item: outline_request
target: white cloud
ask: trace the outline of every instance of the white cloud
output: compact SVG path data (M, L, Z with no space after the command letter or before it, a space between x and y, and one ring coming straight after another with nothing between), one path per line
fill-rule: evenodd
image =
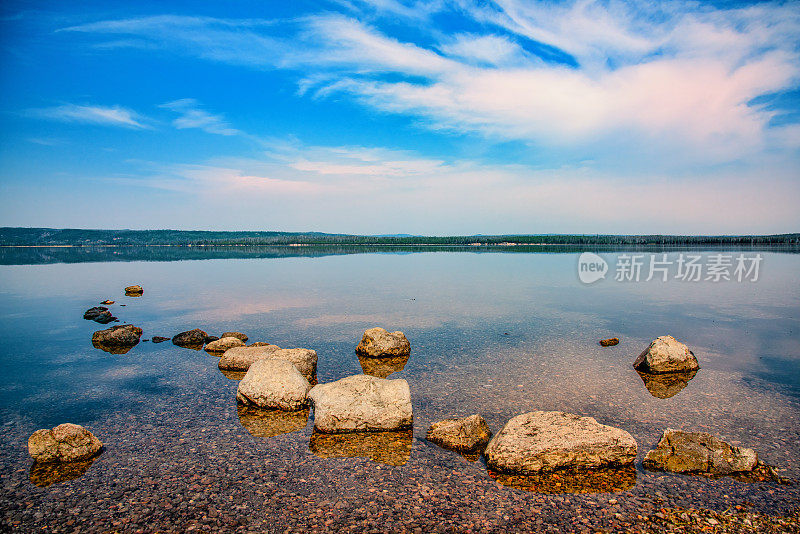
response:
M239 130L232 128L222 115L214 115L200 109L198 100L186 98L162 104L160 107L173 111L181 115L172 121L172 125L179 129L193 128L200 129L208 133L227 136L238 135L242 133Z
M110 107L67 104L59 106L29 110L30 114L38 117L66 122L72 122L143 129L149 127L143 123L143 118L132 110L118 106Z

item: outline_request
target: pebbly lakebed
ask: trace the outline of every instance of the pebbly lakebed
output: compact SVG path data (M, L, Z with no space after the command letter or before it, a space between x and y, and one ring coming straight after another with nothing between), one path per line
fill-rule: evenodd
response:
M551 248L533 251L454 249L358 250L276 249L72 250L0 250L0 425L0 529L13 532L316 531L658 531L685 509L705 509L696 527L719 527L722 513L788 515L800 504L800 361L800 254L788 249L591 249L609 265L605 278L586 284L578 276L582 250ZM321 436L313 432L313 410L281 418L236 406L236 381L217 369L218 356L165 343L141 342L125 354L112 354L92 347L91 333L107 327L82 318L83 312L107 299L115 317L144 329L143 340L198 328L213 334L239 330L253 340L317 350L320 384L363 372L409 381L414 413L413 431L366 436ZM533 410L559 410L588 416L631 433L639 445L636 465L622 476L587 481L555 476L532 485L488 473L484 459L459 455L424 440L430 422L481 413L495 434L513 416ZM643 470L641 461L667 427L709 432L732 444L753 448L790 483L713 478ZM104 453L69 473L33 472L25 444L31 432L65 422L83 424L104 442ZM689 345L702 367L693 377L672 384L638 374L630 365L655 337L668 334ZM369 361L353 352L364 330L374 326L404 331L412 346L409 360ZM760 256L758 278L737 280L735 261ZM699 281L678 277L679 262L693 255L704 268ZM728 279L706 279L718 256L730 257ZM124 288L135 283L145 288L141 296L125 296ZM642 261L638 281L621 266ZM620 344L602 348L597 341L618 336ZM784 530L797 530L796 518Z

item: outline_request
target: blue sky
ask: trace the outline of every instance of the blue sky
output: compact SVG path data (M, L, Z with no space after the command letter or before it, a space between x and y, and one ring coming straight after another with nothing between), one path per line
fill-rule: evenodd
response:
M800 5L796 2L671 2L478 0L349 0L277 2L11 2L0 6L0 190L5 200L0 225L100 228L250 229L363 233L471 234L478 233L764 233L800 231Z

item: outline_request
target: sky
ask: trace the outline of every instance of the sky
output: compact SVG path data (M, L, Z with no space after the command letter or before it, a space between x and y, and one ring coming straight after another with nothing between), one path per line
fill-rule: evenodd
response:
M372 234L402 233L439 235L553 233L672 234L751 234L800 232L800 2L445 0L325 0L197 2L84 0L44 2L4 0L0 10L0 226L87 228L266 230Z

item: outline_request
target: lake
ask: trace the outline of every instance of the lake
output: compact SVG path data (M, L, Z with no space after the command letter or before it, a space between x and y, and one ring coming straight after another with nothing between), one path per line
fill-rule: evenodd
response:
M720 511L737 504L759 512L784 513L798 507L798 485L686 476L643 470L640 461L666 428L707 431L735 445L755 448L761 459L792 480L800 477L800 257L796 249L591 249L609 266L605 278L586 284L579 277L580 248L430 249L202 248L173 247L161 249L5 249L0 252L0 422L3 426L1 520L7 529L26 532L46 526L52 529L286 531L351 528L360 531L573 530L615 528L666 507L702 507ZM82 319L83 311L107 299L116 318L144 329L143 340L200 327L211 334L240 330L256 341L317 350L319 383L365 372L409 381L415 424L410 434L341 438L312 435L313 414L274 419L252 410L236 409L236 381L217 370L218 357L166 343L141 342L125 354L111 354L92 347L91 334L107 327ZM466 458L424 440L431 421L480 413L495 433L513 416L532 410L559 410L592 417L630 432L640 445L636 466L626 481L574 492L566 479L528 489L491 478L482 459ZM32 431L65 422L83 424L103 441L106 449L82 474L33 474L25 443ZM692 379L678 385L646 381L630 365L654 338L669 334L690 346L702 368ZM408 361L360 361L354 350L364 330L374 326L404 331L413 348ZM704 269L699 282L677 278L682 261L693 255ZM639 280L615 278L632 256L643 262ZM758 262L758 272L736 273L737 257ZM705 279L722 260L730 279ZM136 283L145 287L142 297L125 297L123 288ZM618 336L619 346L601 347L597 340ZM647 282L652 261L660 267Z

